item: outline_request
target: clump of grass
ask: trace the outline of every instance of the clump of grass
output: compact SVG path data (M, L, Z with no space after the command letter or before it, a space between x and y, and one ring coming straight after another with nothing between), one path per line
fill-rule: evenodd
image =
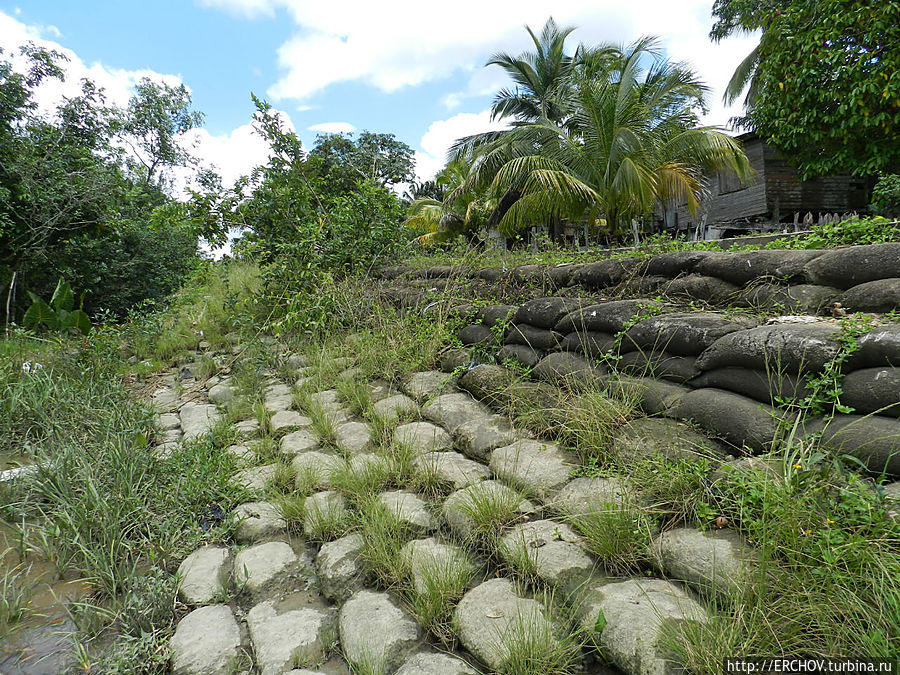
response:
M219 370L218 366L215 361L211 356L201 356L194 364L192 370L195 377L202 380L208 379Z
M343 401L354 415L361 416L366 416L371 410L372 405L371 394L367 381L363 380L353 380L339 379L335 387L339 392Z
M468 491L466 499L460 503L460 509L463 514L472 520L471 541L466 543L492 550L496 544L496 540L504 528L520 519L519 506L522 500L522 496L514 490L494 490L485 488L483 484L477 484Z
M536 408L518 417L516 423L539 435L553 437L567 447L575 451L583 462L610 463L609 446L616 428L625 423L635 415L635 407L627 402L607 396L602 392L591 389L577 394L560 407L552 408Z
M311 427L319 439L320 443L324 446L336 447L336 442L335 425L333 419L320 403L305 392L302 392L297 395L297 404L302 409L312 422Z
M305 510L305 500L309 493L299 490L288 494L282 494L277 497L276 502L280 509L289 531L296 534L302 533Z
M746 656L774 649L787 658L863 653L875 657L897 658L900 641L900 524L886 516L884 503L866 480L852 473L837 473L829 463L809 470L798 469L789 480L757 470L734 470L716 483L710 506L755 545L764 582L753 584L745 593L720 606L708 624L673 631L672 640L688 667L699 672L723 653Z
M0 638L12 633L20 622L25 619L29 612L30 601L36 584L28 579L30 569L21 563L14 565L9 565L3 561L14 553L11 548L0 553L0 568L4 569L0 575Z
M352 506L358 508L366 502L367 498L382 491L392 484L393 468L389 459L379 457L360 466L353 467L349 462L332 473L330 481L334 488L344 494Z
M329 502L325 508L321 508L318 504L307 499L304 504L304 532L311 541L318 542L325 542L340 538L346 534L351 524L351 516L349 511L345 508Z
M585 512L570 516L566 520L583 535L585 546L611 574L623 575L638 572L648 559L651 535L655 528L654 520L643 510L629 503L597 503Z
M416 536L414 528L383 504L376 495L367 498L359 503L359 530L363 540L363 547L360 555L365 567L378 581L384 587L389 588L401 584L409 575L409 565L402 553L402 547Z
M293 466L288 462L283 460L277 462L274 476L271 485L272 490L279 494L287 493L293 490L295 485L295 474Z
M716 516L709 507L710 492L707 481L712 467L708 460L685 458L673 459L657 454L633 466L628 477L629 482L642 503L647 503L652 511L659 516L661 528L666 529L682 522L703 525Z
M411 489L428 497L445 497L455 490L454 484L443 478L437 468L436 462L432 461L427 461L419 464L414 470L412 477L409 483Z
M582 670L581 662L583 641L578 630L565 630L569 622L556 611L554 600L549 594L542 594L545 611L543 615L536 609L521 612L504 635L502 645L498 645L498 650L505 655L496 671L502 675L572 675Z
M423 628L445 645L453 646L455 637L452 625L453 610L468 589L475 574L475 568L464 553L442 557L433 557L422 563L416 571L417 580L412 588L406 589L403 595L414 616Z

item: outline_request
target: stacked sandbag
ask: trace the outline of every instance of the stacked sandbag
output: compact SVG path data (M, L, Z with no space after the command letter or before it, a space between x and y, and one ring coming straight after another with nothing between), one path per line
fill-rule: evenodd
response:
M845 375L842 382L841 403L854 409L856 413L874 413L885 417L900 418L900 325L879 326L860 338L858 342L858 349L844 367Z
M584 305L586 301L581 299L562 297L542 297L525 302L515 313L504 340L504 346L499 355L500 359L511 358L531 367L535 367L548 353L558 350L560 342L563 336L553 329L562 317Z

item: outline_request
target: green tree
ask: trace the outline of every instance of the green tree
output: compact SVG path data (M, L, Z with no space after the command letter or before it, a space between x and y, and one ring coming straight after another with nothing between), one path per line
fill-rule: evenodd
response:
M136 85L120 123L120 131L129 148L128 163L146 186L160 185L166 169L197 164L195 158L183 144L184 133L202 124L204 114L191 110L191 95L184 84L173 86L144 78Z
M359 180L370 181L382 187L388 187L413 180L415 176L413 152L408 145L396 139L393 134L375 133L364 131L355 140L352 134L319 134L315 144L308 157L311 167L316 169L334 194L350 193Z
M688 68L663 59L653 39L643 39L611 58L608 46L584 54L602 54L602 58L585 62L585 67L574 68L560 103L563 125L545 117L502 131L459 139L453 149L458 155L473 157L477 166L489 168L474 172L473 187L493 175L489 190L496 196L518 195L499 221L500 229L509 234L522 227L559 218L596 224L605 223L612 237L621 238L630 227L631 220L651 213L658 202L684 201L695 210L703 189L703 172L726 169L748 178L751 168L738 142L713 127L698 126L697 111L702 108L706 89Z
M754 97L747 111L746 123L792 160L803 178L843 172L866 176L900 169L900 51L896 48L900 37L900 1L896 0L733 0L717 0L712 11L718 19L710 35L719 40L738 31L762 30L753 77Z

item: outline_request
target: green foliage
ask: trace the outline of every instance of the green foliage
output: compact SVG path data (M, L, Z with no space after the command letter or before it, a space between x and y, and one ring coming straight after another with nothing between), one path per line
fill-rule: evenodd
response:
M605 228L612 239L620 239L630 230L632 221L653 212L658 202L686 202L692 211L697 208L702 191L701 176L704 171L726 170L748 179L752 171L739 144L716 128L698 126L698 113L703 107L706 88L688 67L664 59L654 38L644 38L627 47L608 45L582 47L568 66L561 50L566 33L548 22L543 39L534 41L539 52L510 61L508 55L495 61L509 71L519 61L532 67L547 60L548 73L528 78L539 91L500 92L495 112L518 115L512 128L459 139L452 148L456 156L477 160L462 190L488 187L491 196L499 200L490 220L507 234L531 225L563 219Z
M881 176L873 188L872 201L870 207L871 211L879 215L895 219L900 218L900 175L895 174L885 174Z
M717 0L712 11L718 20L711 34L716 40L739 31L762 30L756 72L756 96L746 118L749 125L796 163L802 178L844 172L865 176L877 175L881 171L896 172L900 162L900 147L896 142L900 120L900 81L894 76L900 66L900 53L896 48L900 33L896 18L900 12L898 0L822 0L810 3L804 0Z
M900 226L895 222L879 216L871 217L853 218L839 222L812 226L811 234L805 237L786 238L773 241L765 246L769 249L826 249L840 246L872 244L900 241Z
M48 329L65 333L72 332L76 330L85 335L91 331L91 323L86 313L81 309L74 309L74 295L68 282L61 276L49 304L33 293L29 292L33 303L23 317L23 325L27 328L34 328L38 326L43 326Z

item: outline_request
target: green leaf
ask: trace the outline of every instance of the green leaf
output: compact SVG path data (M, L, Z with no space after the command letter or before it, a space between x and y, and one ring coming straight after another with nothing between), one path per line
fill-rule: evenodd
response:
M23 325L27 328L32 328L43 325L52 330L58 329L58 319L56 314L47 303L33 294L31 294L34 302L26 312L23 318Z
M607 624L607 621L604 614L602 609L599 609L597 618L594 625L594 632L601 634Z
M68 311L74 307L74 295L69 284L65 279L61 277L51 299L50 304L54 309L58 310L62 309Z
M77 330L81 333L87 335L91 329L91 323L87 314L82 310L74 310L63 315L59 322L59 330L66 331Z

